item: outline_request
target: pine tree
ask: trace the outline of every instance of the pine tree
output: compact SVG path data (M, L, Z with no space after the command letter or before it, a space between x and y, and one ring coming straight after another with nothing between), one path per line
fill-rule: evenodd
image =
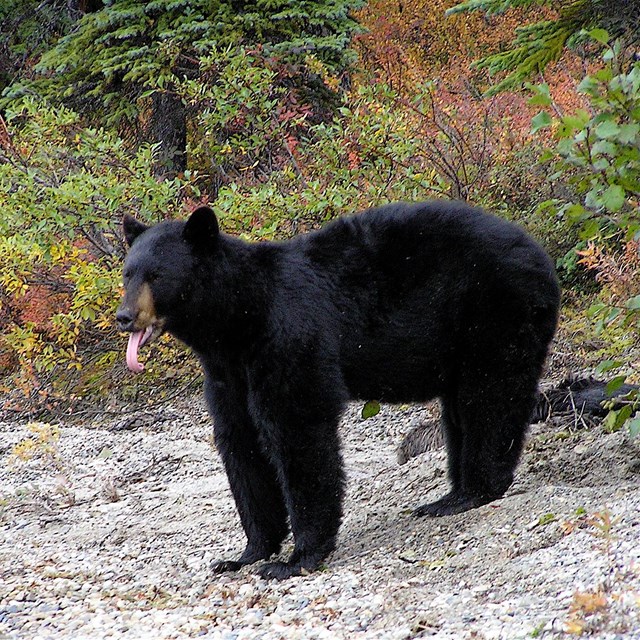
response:
M447 14L475 11L482 11L489 15L499 14L510 8L524 8L543 5L552 6L558 13L556 20L544 20L518 28L510 49L484 58L474 64L479 68L487 69L490 73L507 72L505 77L487 92L493 94L505 89L517 87L530 76L543 70L549 63L558 60L566 46L570 46L585 30L592 31L594 38L604 40L608 37L626 37L631 44L637 42L640 31L640 3L636 0L467 0L447 10Z
M174 89L180 79L197 77L200 58L230 47L259 47L263 55L275 57L282 62L304 65L305 57L312 54L330 69L339 72L350 64L352 53L348 47L352 35L359 27L349 12L362 5L362 0L105 0L105 3L81 3L86 11L72 29L42 56L35 68L36 78L21 81L4 92L11 99L25 93L37 93L55 101L60 100L104 124L116 126L123 121L137 122L142 108L140 98L151 99L150 134L152 141L162 142L165 155L164 161L172 171L185 169L186 120L185 109Z
M54 45L58 38L69 30L77 16L70 0L51 0L47 3L40 0L1 0L0 5L0 92L22 73L27 73L32 60Z

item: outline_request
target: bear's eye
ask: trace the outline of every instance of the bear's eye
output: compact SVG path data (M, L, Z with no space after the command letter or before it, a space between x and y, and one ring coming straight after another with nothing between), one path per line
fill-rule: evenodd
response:
M123 280L126 281L130 279L131 275L131 271L130 269L126 269L123 273Z
M157 271L152 271L147 274L146 279L147 282L152 283L158 280L160 276L159 272Z

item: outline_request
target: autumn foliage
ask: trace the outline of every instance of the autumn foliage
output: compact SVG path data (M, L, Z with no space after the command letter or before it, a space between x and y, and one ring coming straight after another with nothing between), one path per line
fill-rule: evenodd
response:
M506 50L518 26L556 15L546 2L488 17L480 12L445 15L457 0L374 0L339 3L344 7L361 7L353 16L343 13L345 34L358 33L353 40L332 38L330 44L341 63L293 40L287 50L257 42L228 41L224 47L207 46L205 53L188 48L188 60L179 57L181 40L161 43L163 59L187 65L167 68L168 75L149 73L127 94L125 75L97 76L109 86L104 96L97 85L91 99L100 109L87 111L84 91L74 95L80 114L53 98L42 101L32 92L4 102L0 133L0 364L5 390L18 390L37 399L110 390L100 377L117 375L123 340L112 324L118 297L123 243L120 230L121 215L127 211L150 223L179 215L201 202L212 202L226 231L253 239L281 238L319 226L333 217L387 201L446 197L466 200L518 221L548 246L568 286L578 270L600 288L605 317L611 317L610 305L634 311L633 292L638 272L636 229L625 222L638 197L631 185L635 179L633 114L609 106L606 88L583 92L584 77L603 72L602 60L569 51L522 87L487 98L487 89L500 79L473 65L474 60ZM153 169L160 149L143 138L153 115L151 99L154 92L172 94L180 103L186 124L186 170L161 180ZM598 170L583 153L584 141L598 138L600 118L608 112L616 135L598 140L611 164ZM137 43L122 13L119 44L123 51ZM42 50L33 51L23 76L33 78ZM158 62L148 49L131 70ZM623 70L609 61L609 75L600 84L610 84ZM142 21L146 13L145 3L129 1ZM116 128L108 118L123 109L127 115ZM67 64L74 62L74 44L66 40ZM144 47L152 47L154 30L149 27ZM600 190L593 199L584 196L596 184ZM631 158L617 163L621 149ZM187 2L171 4L178 14Z

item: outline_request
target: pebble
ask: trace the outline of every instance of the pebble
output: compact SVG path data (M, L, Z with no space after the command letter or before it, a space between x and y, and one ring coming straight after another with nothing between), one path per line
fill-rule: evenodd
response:
M251 625L258 625L263 621L264 617L264 613L258 609L252 608L247 610L244 614L243 619L246 624Z
M238 595L243 598L251 598L255 593L255 588L252 584L246 583L240 586L238 590Z

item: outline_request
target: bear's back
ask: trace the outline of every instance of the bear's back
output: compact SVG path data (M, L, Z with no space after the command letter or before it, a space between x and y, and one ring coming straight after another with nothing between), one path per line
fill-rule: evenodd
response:
M459 285L461 281L474 281L483 287L496 280L506 286L510 283L521 294L532 287L536 290L534 297L547 298L551 302L560 295L553 264L543 249L517 225L461 202L432 201L423 203L395 203L381 206L331 222L320 230L294 239L293 250L297 255L301 250L316 268L372 284L388 282L393 288L402 282L405 286L428 275L443 282L450 278Z

